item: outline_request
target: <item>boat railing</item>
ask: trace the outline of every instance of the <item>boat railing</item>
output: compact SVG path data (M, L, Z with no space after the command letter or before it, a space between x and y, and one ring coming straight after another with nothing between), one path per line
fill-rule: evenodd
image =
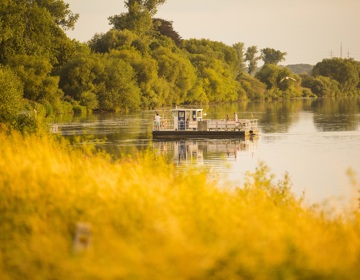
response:
M257 120L255 119L240 119L236 121L234 120L218 120L206 119L207 123L207 128L210 130L238 130L242 131L249 130L253 130L257 128Z
M233 130L244 131L257 130L258 128L257 119L239 119L238 121L232 120L222 120L206 119L201 120L206 123L206 130L219 130L217 131L226 130ZM160 123L160 127L156 127L156 121L153 122L153 130L199 130L198 121L178 121L176 127L175 127L173 119L169 118L166 119L162 119Z
M173 120L169 118L170 119L162 119L160 123L160 127L158 127L157 128L156 123L157 122L153 121L153 130L173 130L174 128L174 122Z
M239 126L245 130L254 130L258 128L257 119L239 119Z

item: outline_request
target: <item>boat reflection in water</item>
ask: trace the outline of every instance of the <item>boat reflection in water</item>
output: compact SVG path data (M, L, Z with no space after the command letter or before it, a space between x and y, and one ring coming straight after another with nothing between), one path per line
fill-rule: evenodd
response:
M257 144L258 136L253 136L251 137L247 137L235 139L191 139L175 141L154 141L153 145L157 154L161 154L173 161L175 165L185 165L189 164L202 165L209 165L210 167L217 166L224 166L224 163L230 159L235 160L242 153L254 153Z

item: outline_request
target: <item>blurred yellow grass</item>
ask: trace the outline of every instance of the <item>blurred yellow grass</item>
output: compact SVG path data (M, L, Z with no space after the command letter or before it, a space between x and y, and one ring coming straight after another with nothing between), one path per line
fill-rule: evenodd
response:
M0 279L194 279L360 279L360 221L358 212L346 213L342 216L330 217L317 208L306 207L291 194L288 177L281 182L274 183L267 167L261 164L255 173L250 175L244 186L226 189L209 180L206 172L190 171L186 174L175 174L173 167L150 152L145 154L115 162L103 155L93 155L71 148L66 144L47 136L34 136L6 135L0 133ZM82 251L74 251L74 239L78 222L91 226L91 238L82 237L88 246Z

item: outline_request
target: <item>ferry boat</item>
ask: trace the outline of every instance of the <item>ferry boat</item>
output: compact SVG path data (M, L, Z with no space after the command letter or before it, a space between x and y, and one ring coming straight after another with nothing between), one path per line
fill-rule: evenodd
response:
M171 110L171 114L170 117L160 116L157 112L154 121L152 134L154 139L175 139L198 138L234 138L250 136L258 134L258 120L253 118L249 119L236 119L231 120L223 119L203 119L203 109L176 108Z

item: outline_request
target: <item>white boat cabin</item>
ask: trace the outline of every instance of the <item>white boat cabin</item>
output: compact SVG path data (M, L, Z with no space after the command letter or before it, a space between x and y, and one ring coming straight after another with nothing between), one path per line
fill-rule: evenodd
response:
M176 130L197 130L198 126L198 122L201 122L203 119L203 109L191 109L177 108L172 110L173 122L173 129Z

